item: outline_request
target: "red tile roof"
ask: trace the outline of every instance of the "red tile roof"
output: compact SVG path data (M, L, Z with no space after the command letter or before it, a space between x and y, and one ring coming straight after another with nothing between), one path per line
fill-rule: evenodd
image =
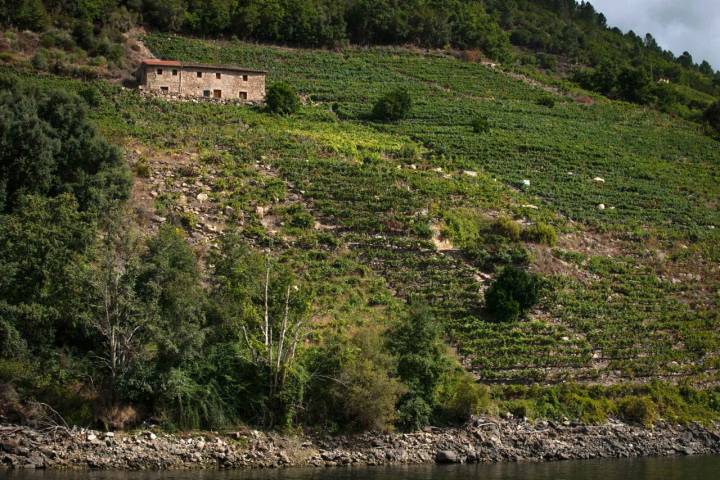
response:
M142 60L142 64L154 66L175 66L180 67L182 62L171 60L148 59L147 59Z
M187 68L217 70L233 71L245 73L262 74L266 74L266 71L250 69L234 65L230 65L191 63L183 63L178 61L170 60L144 59L142 62L143 65L152 66L159 66Z

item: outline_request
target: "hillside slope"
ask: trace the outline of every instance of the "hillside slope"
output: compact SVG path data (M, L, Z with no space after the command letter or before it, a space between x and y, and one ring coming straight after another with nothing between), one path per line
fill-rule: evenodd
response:
M245 423L267 427L310 426L330 430L418 429L429 424L456 424L479 412L580 419L595 424L613 416L650 425L660 416L676 421L719 418L720 150L702 125L633 104L610 100L532 71L519 72L484 63L466 52L394 47L349 47L328 51L150 34L143 41L156 57L212 63L234 63L269 71L269 83L286 82L299 89L303 104L298 113L279 117L260 107L202 101L172 102L98 78L81 80L56 64L51 75L37 62L11 60L1 73L2 171L23 182L0 182L0 416L56 423L55 409L71 423L121 429L148 419L171 428L223 428ZM508 321L487 309L485 293L514 271L541 300ZM400 88L414 103L406 120L380 123L369 115L379 97ZM123 148L125 160L106 141Z
M546 93L481 65L459 61L444 54L420 54L400 49L345 50L340 53L261 47L239 43L209 42L154 35L146 43L158 56L186 60L241 64L270 71L270 81L290 81L309 99L301 115L290 119L265 118L243 108L234 113L251 127L241 133L222 123L214 127L228 136L226 147L240 164L259 159L302 196L303 206L321 223L337 227L329 232L349 247L360 262L372 267L400 296L419 295L432 306L467 363L480 380L510 382L576 380L612 382L625 379L689 377L698 382L716 382L718 362L718 212L720 157L716 142L701 135L696 126L626 104L602 101L588 107L563 97L553 110L535 103ZM505 262L523 262L523 248L530 249L530 267L548 276L555 289L525 323L499 324L487 322L482 313L483 278ZM397 85L408 89L417 103L411 119L395 125L377 124L363 120L373 99ZM510 216L524 225L545 221L561 232L557 247L515 243L492 233L492 221L501 216ZM188 141L183 127L171 126L177 106L170 105L151 130L174 131L181 145ZM427 237L428 228L438 230L458 247L453 252L437 252ZM488 116L493 127L489 134L474 134L469 126L477 116ZM530 180L530 189L517 190L523 179ZM292 239L284 245L291 251L298 247Z
M354 246L357 256L383 276L402 295L421 294L434 308L480 380L504 381L555 380L566 378L615 380L640 376L688 376L709 381L716 380L718 337L718 211L720 160L717 143L701 135L697 127L642 109L605 100L589 107L563 97L553 110L535 103L545 93L479 64L465 63L441 54L419 54L396 49L346 50L340 53L281 49L153 36L146 41L157 56L186 60L237 63L270 71L270 81L292 81L310 101L299 119L273 121L265 128L247 130L238 140L248 155L263 157L282 179L302 191L311 212L321 221L341 228L335 232ZM483 230L483 224L505 214L523 223L549 222L562 232L556 249L531 244L531 266L550 277L557 290L526 323L502 325L485 322L480 311L482 285L475 270L493 273L493 264L522 246L509 245ZM392 126L362 121L372 99L397 84L409 90L417 103L411 119ZM440 254L418 233L420 224L439 225L460 251ZM489 135L475 134L469 126L476 116L488 116L493 127ZM530 180L530 189L517 191L522 179ZM268 139L278 133L285 139L282 145Z

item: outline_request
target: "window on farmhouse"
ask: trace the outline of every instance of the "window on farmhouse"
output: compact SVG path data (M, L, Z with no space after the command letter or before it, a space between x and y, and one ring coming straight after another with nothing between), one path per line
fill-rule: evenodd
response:
M197 72L197 77L200 78L202 78L202 72L200 71Z
M217 89L213 91L213 97L216 98L221 98L221 90Z
M243 75L242 77L243 81L248 81L248 75Z
M221 79L221 73L217 72L216 75L216 79Z
M178 74L178 71L175 69L172 70L172 75L175 76L179 75Z
M247 99L247 92L245 92L241 91L240 93L239 91L239 98L245 100Z
M161 86L160 88L161 92L168 92L169 90L170 89L166 86Z
M162 75L163 73L163 69L159 68L156 70L157 74L158 75Z
M210 97L210 92L211 94L210 90L204 90L203 92L203 96L206 97Z

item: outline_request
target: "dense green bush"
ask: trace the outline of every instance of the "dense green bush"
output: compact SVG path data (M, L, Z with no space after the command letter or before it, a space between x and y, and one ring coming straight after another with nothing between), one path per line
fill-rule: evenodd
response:
M99 107L103 100L103 96L99 90L99 89L92 85L88 85L80 90L78 93L85 101L89 107L94 108Z
M513 267L506 267L495 280L485 293L485 302L488 310L498 322L515 321L524 316L529 309L539 301L541 283L539 277L525 270Z
M72 51L75 47L75 42L70 33L65 30L54 29L44 33L41 37L40 42L43 47L47 48L56 47L68 51Z
M553 97L547 96L543 96L537 100L537 104L541 106L544 106L548 108L553 108L555 105L555 100Z
M382 96L375 104L372 111L372 116L375 120L382 121L396 121L406 118L409 114L412 107L412 99L409 94L405 89L397 89Z
M544 53L538 53L536 56L537 62L540 67L544 69L553 71L557 69L558 62L556 57L550 54Z
M297 112L300 107L300 99L295 89L289 84L281 82L272 85L269 88L266 95L266 107L268 112L283 115L289 115Z
M413 233L419 237L424 239L428 239L432 238L433 234L432 229L430 225L427 221L418 220L413 225Z
M536 243L550 246L554 246L557 242L557 231L550 225L542 222L538 222L525 230L524 229L523 235L526 240Z
M659 418L657 407L651 398L644 396L629 396L620 400L618 404L619 415L626 421L640 424L647 427L652 426Z
M368 326L351 333L337 333L317 348L310 352L309 366L315 373L307 388L304 417L306 421L333 430L367 431L365 430L384 431L392 429L398 417L396 405L400 396L405 392L405 388L395 375L397 360L388 352L385 332L378 326Z
M38 49L31 59L31 64L35 69L44 71L48 70L50 65L47 50L42 48Z
M438 395L441 408L441 415L446 422L457 424L466 422L472 416L486 411L490 408L491 402L489 389L485 386L478 383L476 379L469 373L459 369L455 374L450 376L441 388Z
M408 396L402 400L398 408L398 423L401 428L408 431L414 431L419 430L430 424L433 412L433 407L423 398L416 396Z
M506 237L512 241L519 241L521 237L521 227L519 223L507 217L499 217L496 221L494 225L494 230L499 234Z
M471 127L474 133L479 134L485 133L489 132L491 128L489 120L486 116L478 116L472 120Z

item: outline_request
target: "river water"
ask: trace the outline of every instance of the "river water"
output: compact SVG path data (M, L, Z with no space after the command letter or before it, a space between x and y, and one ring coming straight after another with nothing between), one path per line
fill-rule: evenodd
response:
M211 480L452 480L720 480L720 456L694 457L684 457L573 461L546 463L512 463L485 465L422 466L400 467L370 467L267 470L255 470L176 472L64 472L42 471L0 471L0 477L16 480Z

